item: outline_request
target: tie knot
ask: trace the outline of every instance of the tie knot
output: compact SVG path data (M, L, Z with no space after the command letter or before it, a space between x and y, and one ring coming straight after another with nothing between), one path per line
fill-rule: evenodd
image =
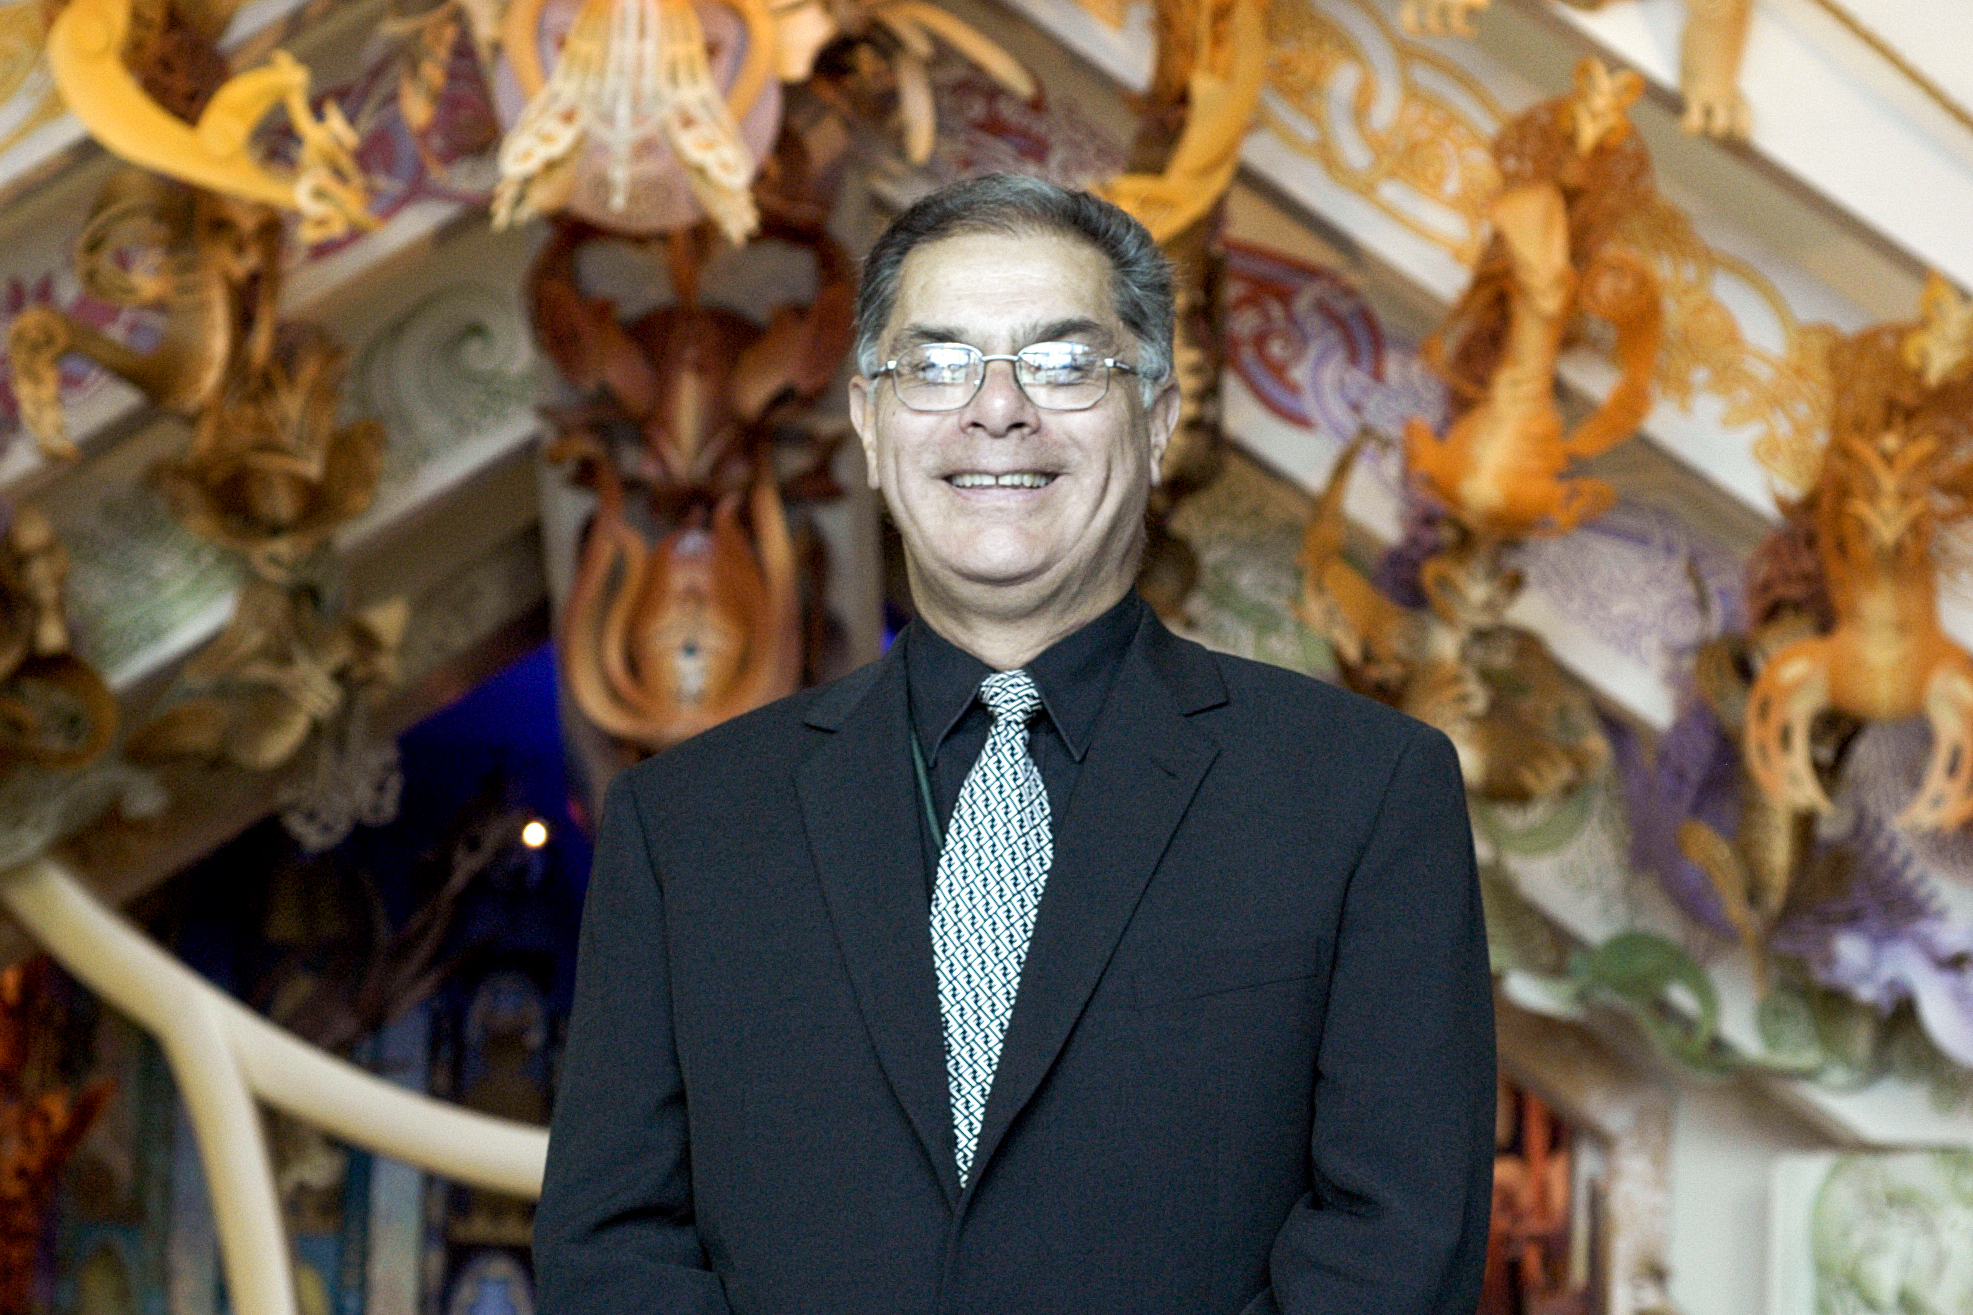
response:
M989 709L996 723L1012 718L1023 725L1041 704L1040 694L1032 679L1023 668L996 673L984 679L979 690L979 696Z

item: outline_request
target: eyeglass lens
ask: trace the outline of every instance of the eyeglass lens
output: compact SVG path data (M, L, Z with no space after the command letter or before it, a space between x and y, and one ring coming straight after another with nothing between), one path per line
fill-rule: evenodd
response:
M1094 406L1108 391L1111 367L1094 347L1076 342L1043 342L1028 346L1012 357L1016 383L1036 406L1052 410L1082 410ZM899 400L910 409L933 412L957 410L967 405L982 386L988 361L1010 359L1004 356L988 357L970 345L959 343L930 343L912 347L897 358L892 373Z

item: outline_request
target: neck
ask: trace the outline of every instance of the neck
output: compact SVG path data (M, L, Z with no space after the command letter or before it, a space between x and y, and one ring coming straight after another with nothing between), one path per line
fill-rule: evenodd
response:
M1048 648L1108 611L1128 593L1134 576L1127 572L1112 581L1087 581L1065 597L1050 597L1039 603L992 593L982 598L963 598L932 584L907 563L912 593L919 618L952 644L999 672L1024 667Z

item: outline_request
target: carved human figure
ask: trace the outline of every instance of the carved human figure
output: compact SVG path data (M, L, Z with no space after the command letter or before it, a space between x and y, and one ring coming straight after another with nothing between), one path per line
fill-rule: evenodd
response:
M114 306L160 310L164 319L156 346L141 353L53 308L32 306L17 317L9 330L8 357L23 422L47 456L66 459L75 457L59 395L59 363L68 352L87 357L141 389L160 407L190 419L219 395L228 371L240 357L264 360L272 350L276 321L281 233L278 213L133 169L115 173L97 198L77 246L75 272L85 292Z
M1938 567L1933 548L1941 528L1973 514L1973 322L1936 294L1920 323L1883 325L1840 340L1832 349L1829 374L1833 384L1830 430L1813 483L1794 511L1811 522L1834 619L1827 632L1798 639L1773 654L1750 693L1744 747L1748 769L1763 790L1780 805L1826 811L1831 806L1812 756L1816 720L1829 711L1868 721L1926 715L1934 737L1925 776L1899 821L1914 829L1955 828L1973 817L1973 657L1944 631L1938 615Z
M1340 457L1306 527L1301 555L1302 587L1297 609L1306 623L1332 643L1344 683L1439 728L1453 741L1468 788L1487 798L1520 802L1561 793L1599 774L1610 754L1586 694L1563 673L1538 636L1504 623L1504 615L1521 587L1520 573L1502 568L1498 545L1454 527L1449 542L1422 562L1418 582L1427 606L1415 610L1395 603L1353 567L1344 556L1347 531L1342 496L1365 437L1359 437Z
M272 770L288 762L313 731L343 711L352 698L374 697L397 681L397 652L410 617L408 603L395 598L342 617L328 617L306 591L284 589L262 580L248 581L226 628L186 663L180 680L195 694L174 702L131 738L130 753L153 758L185 756L224 760L258 771Z
M1648 265L1622 244L1616 230L1625 206L1649 196L1649 163L1624 112L1642 89L1634 74L1612 75L1590 59L1578 66L1575 92L1537 107L1503 129L1493 148L1507 186L1491 207L1495 232L1466 291L1424 351L1447 378L1455 397L1455 418L1442 438L1415 416L1404 431L1407 468L1464 528L1487 539L1509 540L1566 533L1612 506L1615 493L1599 479L1562 477L1572 462L1602 454L1630 437L1648 410L1662 320L1658 282ZM1611 354L1621 373L1601 407L1573 429L1566 429L1555 395L1556 360L1580 316L1603 318L1616 328Z

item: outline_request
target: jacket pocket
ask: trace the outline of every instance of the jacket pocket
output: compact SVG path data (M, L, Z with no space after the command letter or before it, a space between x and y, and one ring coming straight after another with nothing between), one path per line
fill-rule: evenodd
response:
M1141 1011L1287 982L1308 980L1323 970L1319 948L1302 939L1274 938L1216 943L1189 953L1168 953L1140 963L1133 975L1135 1008Z

